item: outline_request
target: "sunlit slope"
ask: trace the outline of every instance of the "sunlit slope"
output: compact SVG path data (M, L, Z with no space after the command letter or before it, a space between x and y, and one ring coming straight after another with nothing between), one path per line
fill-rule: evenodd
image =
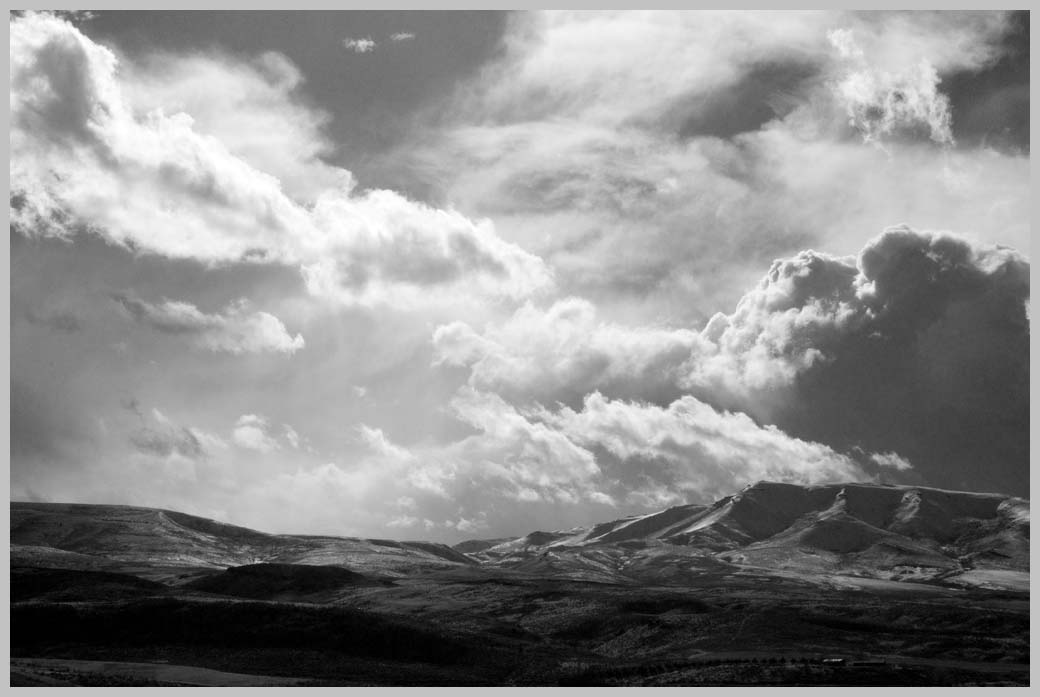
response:
M633 517L569 531L539 532L483 548L470 554L488 564L594 579L664 580L707 571L718 563L779 572L812 572L895 580L926 581L1019 587L1028 585L1029 551L1029 501L996 494L947 491L933 488L851 484L814 486L761 482L707 506L682 506L645 516Z

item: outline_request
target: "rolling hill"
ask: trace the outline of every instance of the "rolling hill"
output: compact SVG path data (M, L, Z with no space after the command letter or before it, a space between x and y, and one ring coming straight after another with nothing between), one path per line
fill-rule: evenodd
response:
M443 544L324 536L274 535L168 510L108 505L11 502L11 564L19 566L122 571L160 580L178 577L179 570L186 579L194 576L192 570L208 571L255 564L336 565L364 574L394 577L424 569L437 569L476 564L474 560Z

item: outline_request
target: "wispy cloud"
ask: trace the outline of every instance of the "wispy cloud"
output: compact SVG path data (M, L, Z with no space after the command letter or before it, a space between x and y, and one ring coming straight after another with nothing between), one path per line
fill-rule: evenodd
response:
M113 298L131 318L162 333L190 336L195 345L204 350L234 354L272 352L292 354L306 346L301 334L290 335L283 324L277 317L265 312L250 312L248 302L244 300L233 303L222 313L206 314L190 303L167 300L157 303L150 303L125 294L114 294Z
M390 35L390 39L395 42L407 41L415 39L416 34L409 32L399 32Z

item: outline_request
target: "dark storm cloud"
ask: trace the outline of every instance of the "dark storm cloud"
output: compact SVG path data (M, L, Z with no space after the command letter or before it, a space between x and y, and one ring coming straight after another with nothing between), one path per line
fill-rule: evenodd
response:
M660 408L676 409L687 394L717 409L751 414L759 425L775 425L789 436L828 447L855 460L864 472L888 471L887 476L951 488L1000 491L1024 496L1028 491L1028 260L1011 248L983 245L947 233L921 232L900 225L869 242L857 257L837 257L808 250L776 263L730 315L716 314L702 331L626 326L598 320L593 304L573 298L540 310L528 304L505 323L477 332L461 321L439 327L432 338L436 363L470 368L469 384L521 404L568 405L573 412L594 392L599 400L638 400L642 406L630 406L628 425ZM619 435L608 428L596 430L597 443L611 442Z
M800 438L813 440L846 452L858 447L871 452L893 452L909 460L928 483L945 487L1028 495L1029 327L1026 304L1029 297L1029 261L1009 248L978 245L950 234L917 232L898 226L868 244L855 262L810 252L777 264L756 290L744 297L733 316L713 318L704 333L721 347L716 357L692 359L695 391L717 404L742 408Z

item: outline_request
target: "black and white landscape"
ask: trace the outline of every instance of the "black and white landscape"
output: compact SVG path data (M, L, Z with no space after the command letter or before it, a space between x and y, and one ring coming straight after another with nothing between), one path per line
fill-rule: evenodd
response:
M433 686L438 685L1029 685L1029 12L61 12L10 13L11 470L11 685Z

